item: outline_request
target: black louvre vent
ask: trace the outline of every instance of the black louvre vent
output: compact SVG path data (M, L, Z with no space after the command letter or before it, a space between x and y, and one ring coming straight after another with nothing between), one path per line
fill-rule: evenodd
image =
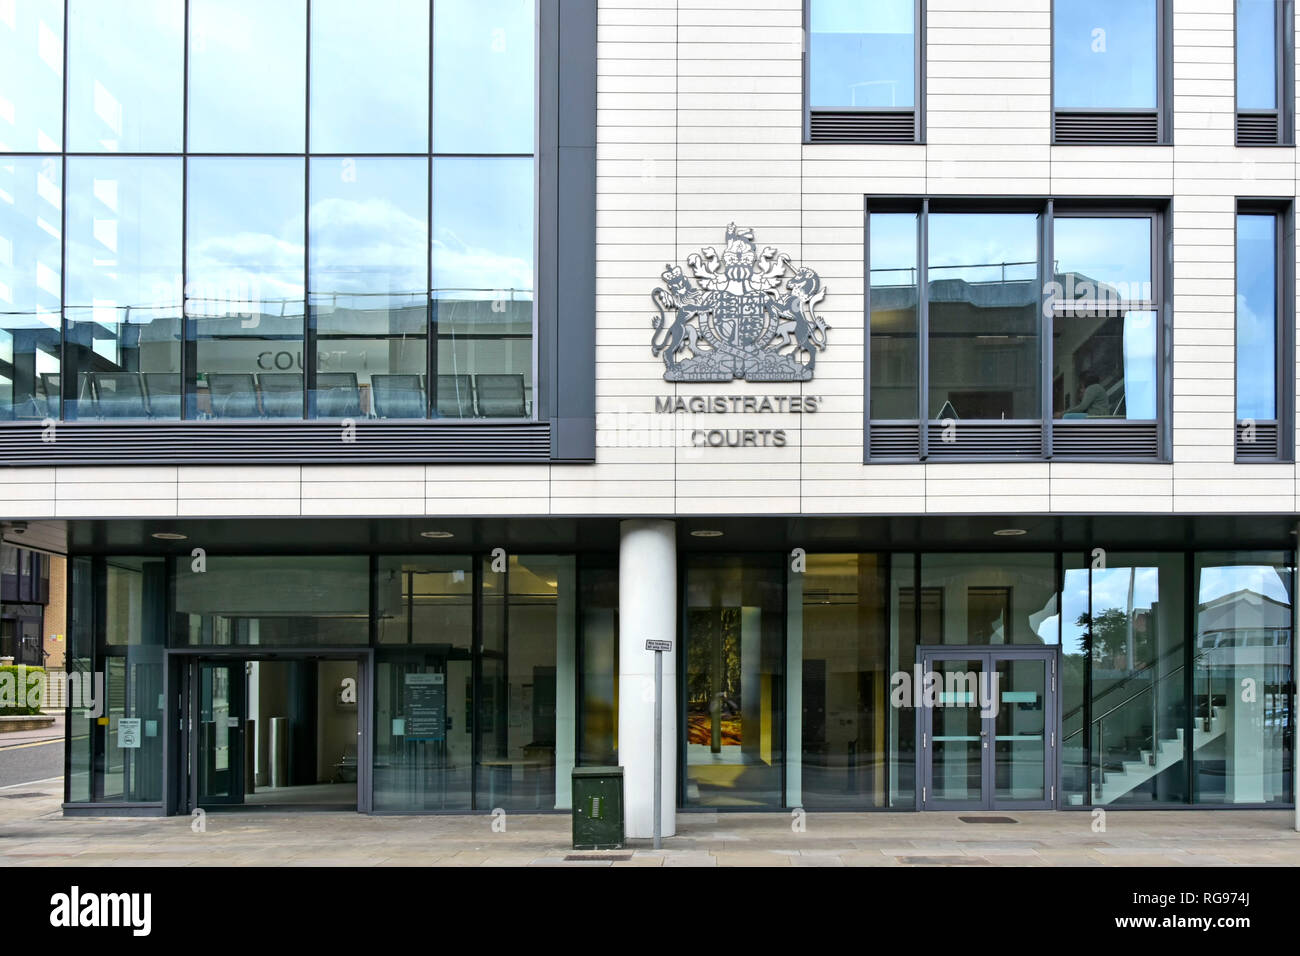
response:
M1056 112L1055 117L1055 143L1059 145L1159 145L1159 125L1158 114L1154 112L1133 112L1082 113Z
M1094 422L1082 421L1057 421L1053 423L1052 448L1054 459L1081 459L1092 460L1123 459L1127 460L1138 459L1159 460L1158 428L1155 422L1114 420Z
M883 424L871 423L870 428L869 458L873 460L880 459L909 459L914 461L918 459L920 446L920 430L917 422L900 424Z
M949 424L931 422L929 426L928 445L928 461L955 461L977 459L1042 459L1042 425L1037 423L1006 423L998 422L972 423L957 421Z
M1236 458L1240 461L1276 461L1279 457L1279 429L1276 422L1238 422L1236 430Z
M1264 146L1279 145L1279 130L1278 115L1274 114L1238 114L1236 118L1236 146Z
M426 423L368 422L362 418L355 425L355 441L346 441L342 422L309 422L269 425L227 422L197 422L121 424L59 423L54 428L53 441L42 441L45 431L39 423L0 427L0 460L9 465L151 464L253 464L545 462L550 458L550 425L543 423L442 425Z
M814 111L810 115L810 141L814 143L915 143L917 138L914 112L867 112L859 111L837 112Z

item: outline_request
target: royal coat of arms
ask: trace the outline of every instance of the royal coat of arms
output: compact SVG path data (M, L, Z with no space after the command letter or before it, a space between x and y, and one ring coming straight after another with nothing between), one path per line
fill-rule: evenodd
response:
M679 267L667 266L662 276L667 288L655 288L651 294L659 313L653 320L652 352L665 360L665 381L702 382L727 382L737 379L753 382L807 381L813 377L817 351L825 349L828 327L814 309L825 293L817 272L807 268L794 269L788 256L769 246L758 253L752 230L729 224L725 244L721 258L711 246L687 258L694 282Z

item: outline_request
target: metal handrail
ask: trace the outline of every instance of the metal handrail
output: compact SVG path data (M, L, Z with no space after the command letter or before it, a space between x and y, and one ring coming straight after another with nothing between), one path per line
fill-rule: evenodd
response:
M1181 656L1184 648L1180 646L1170 650L1154 661L1117 682L1104 692L1107 696L1128 683L1141 677L1158 666L1164 660L1175 655ZM1084 702L1072 710L1063 714L1062 723L1085 708L1089 702ZM1193 663L1203 658L1203 654L1195 654ZM1185 666L1180 662L1179 667Z

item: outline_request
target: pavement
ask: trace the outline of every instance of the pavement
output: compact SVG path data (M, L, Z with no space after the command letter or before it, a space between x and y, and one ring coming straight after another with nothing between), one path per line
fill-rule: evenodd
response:
M678 832L655 851L648 840L632 841L627 850L594 852L571 850L568 815L367 816L351 812L214 811L197 818L63 818L60 808L62 780L52 779L0 789L0 866L652 866L1133 866L1190 867L1216 865L1300 866L1300 839L1291 810L1109 811L1101 821L1088 812L962 813L808 813L799 833L792 815L777 813L684 813L678 815ZM992 817L1016 822L964 822Z

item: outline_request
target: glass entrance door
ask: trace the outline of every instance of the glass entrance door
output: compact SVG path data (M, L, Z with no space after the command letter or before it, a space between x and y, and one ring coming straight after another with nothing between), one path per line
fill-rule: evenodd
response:
M244 797L246 692L245 665L243 661L221 663L197 662L197 767L198 773L197 806L241 804Z
M919 753L922 809L1043 809L1055 806L1056 687L1056 649L1029 647L992 650L950 649L927 651L922 656L922 687L918 689L921 745Z

